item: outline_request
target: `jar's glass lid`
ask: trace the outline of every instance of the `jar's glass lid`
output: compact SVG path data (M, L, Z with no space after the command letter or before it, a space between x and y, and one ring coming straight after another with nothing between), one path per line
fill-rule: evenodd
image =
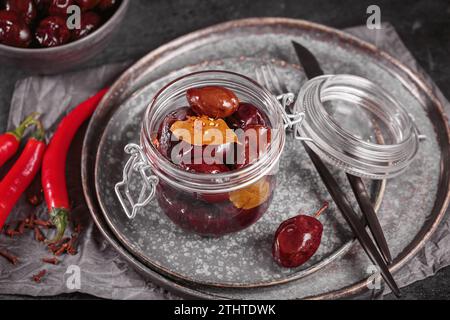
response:
M293 112L305 112L305 120L297 128L299 135L310 139L308 145L325 160L349 173L360 176L376 179L389 178L399 174L410 164L417 152L419 144L417 130L413 121L403 106L393 97L379 86L366 79L351 75L327 75L312 79L303 86L295 104Z

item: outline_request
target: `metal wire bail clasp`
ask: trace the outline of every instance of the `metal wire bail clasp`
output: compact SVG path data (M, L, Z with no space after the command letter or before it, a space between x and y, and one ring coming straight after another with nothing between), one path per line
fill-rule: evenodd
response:
M293 130L295 139L305 141L312 141L312 139L301 136L299 129L303 122L305 118L305 112L296 112L294 107L293 109L292 106L296 96L292 93L281 94L281 95L277 96L277 100L281 103L283 120L285 127L285 129L289 129Z
M282 111L283 121L285 125L285 129L289 129L288 128L292 129L298 124L299 124L303 121L304 117L305 116L303 112L297 113L290 113L286 110L290 110L289 106L290 107L294 101L295 97L296 96L292 93L285 93L287 94L282 94L278 96L277 95L277 100L281 103L282 109Z
M128 218L133 219L136 215L138 210L148 204L152 200L155 195L156 187L159 181L158 177L151 174L150 167L143 152L141 147L135 144L128 144L123 150L128 154L130 154L130 158L125 165L123 171L123 180L115 185L115 192ZM142 187L137 201L135 202L131 194L130 186L131 176L134 172L139 173L143 181ZM121 192L122 187L124 187L126 198L125 200ZM131 207L129 209L128 203Z

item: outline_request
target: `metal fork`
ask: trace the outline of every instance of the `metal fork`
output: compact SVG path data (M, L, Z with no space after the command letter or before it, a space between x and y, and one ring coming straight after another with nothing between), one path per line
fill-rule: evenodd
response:
M260 69L256 69L256 76L258 83L262 84L273 94L275 94L277 99L280 103L283 108L282 112L283 120L285 124L285 129L292 131L294 128L304 120L305 114L301 112L299 113L293 113L291 108L295 100L295 94L289 92L283 81L280 81L275 69L274 69L269 65L263 65ZM309 138L299 136L297 131L295 131L295 139L303 141L313 141Z
M333 199L365 251L373 262L379 266L381 275L396 296L400 296L400 291L391 274L383 256L379 252L376 244L374 243L365 229L365 227L358 217L343 191L328 169L317 154L314 153L307 144L303 140L303 145L310 158ZM287 88L278 75L276 70L271 65L266 65L256 70L256 77L258 82L263 85L271 92L276 95L283 107L283 113L288 113L287 118L292 118L286 110L289 106L288 101L292 103L295 97L293 94L288 92ZM286 126L295 129L294 124L292 127L288 121ZM301 141L305 138L295 137ZM297 129L293 132L297 133Z

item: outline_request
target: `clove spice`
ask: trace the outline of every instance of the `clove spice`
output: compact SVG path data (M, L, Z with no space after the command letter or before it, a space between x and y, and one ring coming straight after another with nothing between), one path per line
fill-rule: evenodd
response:
M34 228L35 240L40 242L44 242L46 239L45 237L38 226L35 226Z
M55 265L57 265L61 262L55 257L51 258L44 258L41 260L45 263Z
M74 233L68 243L67 253L70 255L76 255L77 253L77 245L78 235Z
M0 249L0 256L1 256L8 260L11 264L16 265L18 261L18 257L12 254L5 250Z
M54 228L54 226L51 221L48 220L46 221L38 219L37 218L34 222L34 224L44 228L51 229L49 228Z
M17 232L21 235L24 233L26 224L26 220L22 220L22 222L21 220L17 228Z
M21 234L19 232L15 230L10 228L11 229L7 229L5 233L5 234L11 238L15 237L16 236Z
M45 270L41 270L41 271L32 277L33 281L37 283L41 283L43 277L47 274L47 270L43 269Z
M81 232L81 225L79 222L74 228L74 232L78 234L82 233Z
M54 253L55 256L60 256L67 251L68 247L69 247L68 244L69 243L65 243L55 252Z

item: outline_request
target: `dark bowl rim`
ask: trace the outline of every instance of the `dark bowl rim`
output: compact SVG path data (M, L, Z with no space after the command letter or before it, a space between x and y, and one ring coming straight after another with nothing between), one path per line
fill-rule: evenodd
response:
M103 30L107 28L112 22L114 20L116 20L120 13L124 13L128 8L131 1L129 0L123 0L119 6L112 16L99 28L87 36L72 42L63 45L47 48L23 48L11 46L0 44L0 51L8 51L12 53L27 54L29 53L32 54L39 52L45 53L56 52L75 47L84 42L88 42L92 38L93 38Z

